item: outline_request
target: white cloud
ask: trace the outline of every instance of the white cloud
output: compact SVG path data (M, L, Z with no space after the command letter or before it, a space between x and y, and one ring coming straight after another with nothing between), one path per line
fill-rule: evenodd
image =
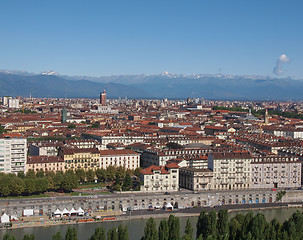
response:
M276 65L273 70L273 73L277 75L279 75L283 74L282 66L290 61L290 60L285 54L281 54L283 55L280 55L276 63Z

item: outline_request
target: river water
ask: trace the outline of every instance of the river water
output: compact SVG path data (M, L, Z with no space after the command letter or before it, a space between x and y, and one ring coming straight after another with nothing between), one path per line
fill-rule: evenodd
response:
M62 236L64 236L69 226L76 228L78 233L78 240L88 240L93 233L96 227L103 226L106 230L106 231L114 227L117 227L121 224L128 226L129 236L130 240L140 240L144 233L145 222L146 223L148 219L137 219L135 220L126 221L120 222L109 222L91 223L72 225L61 225L46 227L38 227L18 229L5 230L0 230L0 240L2 240L3 236L7 233L13 234L16 238L16 240L22 240L24 235L33 233L36 240L51 240L53 235L60 230ZM277 218L281 223L290 217L294 212L298 210L302 211L301 208L282 208L279 209L254 210L253 213L262 212L268 221L272 220L273 218ZM180 220L181 231L181 235L183 235L187 219L187 217L181 217ZM195 227L198 217L189 217L194 228L194 234L196 231ZM239 213L245 214L250 211L236 211L230 213L230 217L232 217ZM155 219L157 226L161 220L161 219Z

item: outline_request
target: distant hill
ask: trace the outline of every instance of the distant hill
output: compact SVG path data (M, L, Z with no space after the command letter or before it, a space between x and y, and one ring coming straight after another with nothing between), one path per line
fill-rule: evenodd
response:
M77 97L98 98L100 91L106 89L109 97L114 98L122 97L135 98L176 98L183 99L189 97L198 97L208 99L235 100L303 100L303 81L289 78L284 79L254 76L246 76L216 75L205 74L197 75L178 75L166 72L158 75L127 75L96 77L76 76L62 76L57 74L30 75L26 72L16 73L11 73L7 72L0 72L0 95L23 96L44 97Z
M84 80L68 80L59 76L51 75L34 75L30 76L5 73L0 73L0 96L29 96L30 94L34 97L65 97L72 98L76 97L87 98L98 98L100 93L104 88L108 92L108 96L113 98L124 97L132 97L130 98L148 96L147 93L133 86L128 86L116 83L103 83Z

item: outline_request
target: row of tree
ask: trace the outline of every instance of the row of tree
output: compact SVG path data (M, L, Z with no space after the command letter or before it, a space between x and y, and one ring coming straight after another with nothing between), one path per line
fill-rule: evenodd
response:
M4 197L11 196L27 196L35 194L40 194L50 190L55 191L61 190L66 192L70 191L78 186L78 180L75 173L72 171L60 172L56 173L50 172L47 173L39 172L38 171L36 175L33 171L29 171L26 175L22 172L17 175L11 174L0 173L0 196Z
M239 214L229 220L229 218L227 210L220 210L218 214L214 211L207 213L204 211L201 212L196 225L197 229L195 239L200 240L298 240L303 239L303 214L299 211L295 212L291 217L282 224L275 219L269 222L265 218L265 217L261 212L255 215L251 212L245 215ZM180 231L180 225L179 218L172 215L170 215L167 221L162 219L157 229L157 224L153 218L150 218L145 225L143 240L194 240L192 224L188 218L184 234L181 238ZM96 228L94 233L88 240L129 240L129 236L127 226L120 225L119 227L108 230L107 234L103 227ZM77 240L77 232L75 228L69 228L65 235L65 240ZM64 240L59 231L53 236L53 240ZM15 237L7 233L2 240L15 240ZM23 240L33 240L36 238L32 234L24 236Z
M79 169L75 171L69 170L65 172L47 172L39 171L36 173L30 169L25 175L22 171L17 174L19 175L0 173L0 196L4 197L11 196L26 196L43 193L47 191L60 191L69 192L78 187L79 183L84 182L93 182L97 179L98 181L108 183L113 190L121 191L120 190L126 191L134 189L140 189L139 177L140 173L140 169L132 170L126 169L122 167L116 167L110 166L106 169L97 169L96 171L90 170L86 171L82 169Z

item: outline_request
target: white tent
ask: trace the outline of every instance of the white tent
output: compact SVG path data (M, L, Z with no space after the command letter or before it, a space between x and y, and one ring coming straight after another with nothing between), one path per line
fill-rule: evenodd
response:
M168 209L173 209L173 206L169 203L167 203L165 207Z
M69 212L65 207L63 211L62 210L62 215L68 216L69 214Z
M79 209L75 212L77 212L77 215L82 216L84 215L84 211L80 206Z
M69 213L71 215L76 215L77 213L77 211L73 208L72 208Z
M1 223L9 223L10 221L9 217L5 212L1 217Z
M55 213L54 211L54 216L57 217L61 217L62 216L62 212L58 209L56 209Z

